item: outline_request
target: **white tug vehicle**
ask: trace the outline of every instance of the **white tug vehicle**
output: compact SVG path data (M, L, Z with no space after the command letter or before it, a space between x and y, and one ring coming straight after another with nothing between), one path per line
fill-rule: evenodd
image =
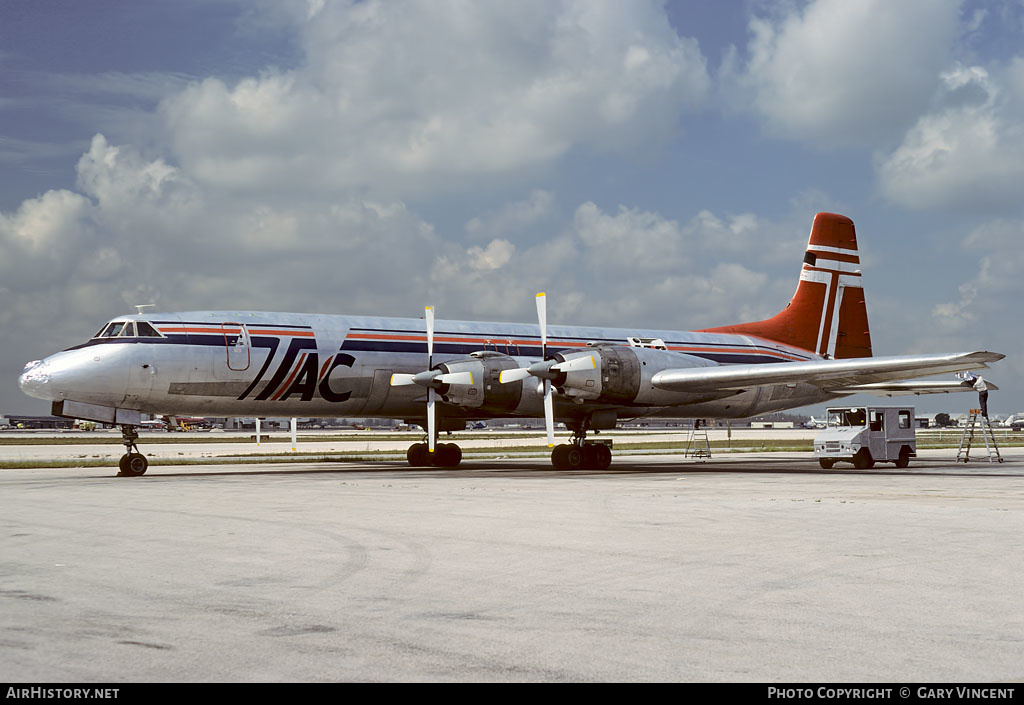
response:
M822 468L829 469L838 461L850 462L858 469L869 469L877 462L893 462L899 468L908 467L911 457L916 456L916 442L914 426L915 407L898 406L830 407L827 411L827 427L814 439L814 452Z

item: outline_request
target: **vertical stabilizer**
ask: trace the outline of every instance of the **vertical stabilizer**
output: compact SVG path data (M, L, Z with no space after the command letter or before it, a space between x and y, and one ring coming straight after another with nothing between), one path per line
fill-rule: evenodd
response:
M872 353L855 229L852 220L844 216L830 213L820 213L815 216L796 291L788 306L776 316L762 321L705 329L705 332L730 333L756 336L798 347L832 358L870 357Z

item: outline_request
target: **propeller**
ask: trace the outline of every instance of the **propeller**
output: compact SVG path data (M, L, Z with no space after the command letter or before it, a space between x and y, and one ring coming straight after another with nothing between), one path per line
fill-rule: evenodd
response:
M536 295L536 300L542 347L542 360L526 368L515 368L508 370L503 370L499 375L499 383L503 384L525 379L531 376L541 379L538 390L543 396L547 440L549 448L554 446L554 425L552 391L551 380L559 375L561 369L555 369L560 363L556 360L548 360L546 352L547 336L546 293L542 292Z
M551 382L549 378L543 378L543 398L547 441L549 449L554 447L554 427L553 406ZM538 318L542 343L542 358L546 358L547 321L546 310L546 294L542 292L536 295Z
M434 311L432 306L426 306L425 313L427 339L428 361L427 370L416 374L397 373L392 375L390 382L390 386L403 386L415 384L427 388L427 417L428 451L433 454L436 444L436 401L439 394L439 389L448 385L473 385L472 373L468 371L448 373L433 369L434 319Z
M436 440L436 411L435 407L436 391L432 386L428 388L427 404L428 450L430 454L434 453ZM426 306L425 311L427 334L428 362L428 371L433 367L432 363L434 336L434 312L432 306Z

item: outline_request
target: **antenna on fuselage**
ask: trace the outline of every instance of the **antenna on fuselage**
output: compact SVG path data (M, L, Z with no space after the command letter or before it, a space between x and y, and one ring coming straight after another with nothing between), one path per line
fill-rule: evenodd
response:
M155 307L155 304L143 304L139 305L134 305L138 312L138 315L143 315L144 313L143 309L149 307Z

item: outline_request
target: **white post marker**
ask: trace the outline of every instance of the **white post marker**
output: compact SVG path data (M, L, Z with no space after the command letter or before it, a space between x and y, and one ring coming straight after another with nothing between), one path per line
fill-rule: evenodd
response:
M295 452L297 443L296 439L297 427L297 418L293 417L291 420L291 436L292 452Z
M255 418L256 442L257 447L260 447L261 441L261 421L259 417Z

